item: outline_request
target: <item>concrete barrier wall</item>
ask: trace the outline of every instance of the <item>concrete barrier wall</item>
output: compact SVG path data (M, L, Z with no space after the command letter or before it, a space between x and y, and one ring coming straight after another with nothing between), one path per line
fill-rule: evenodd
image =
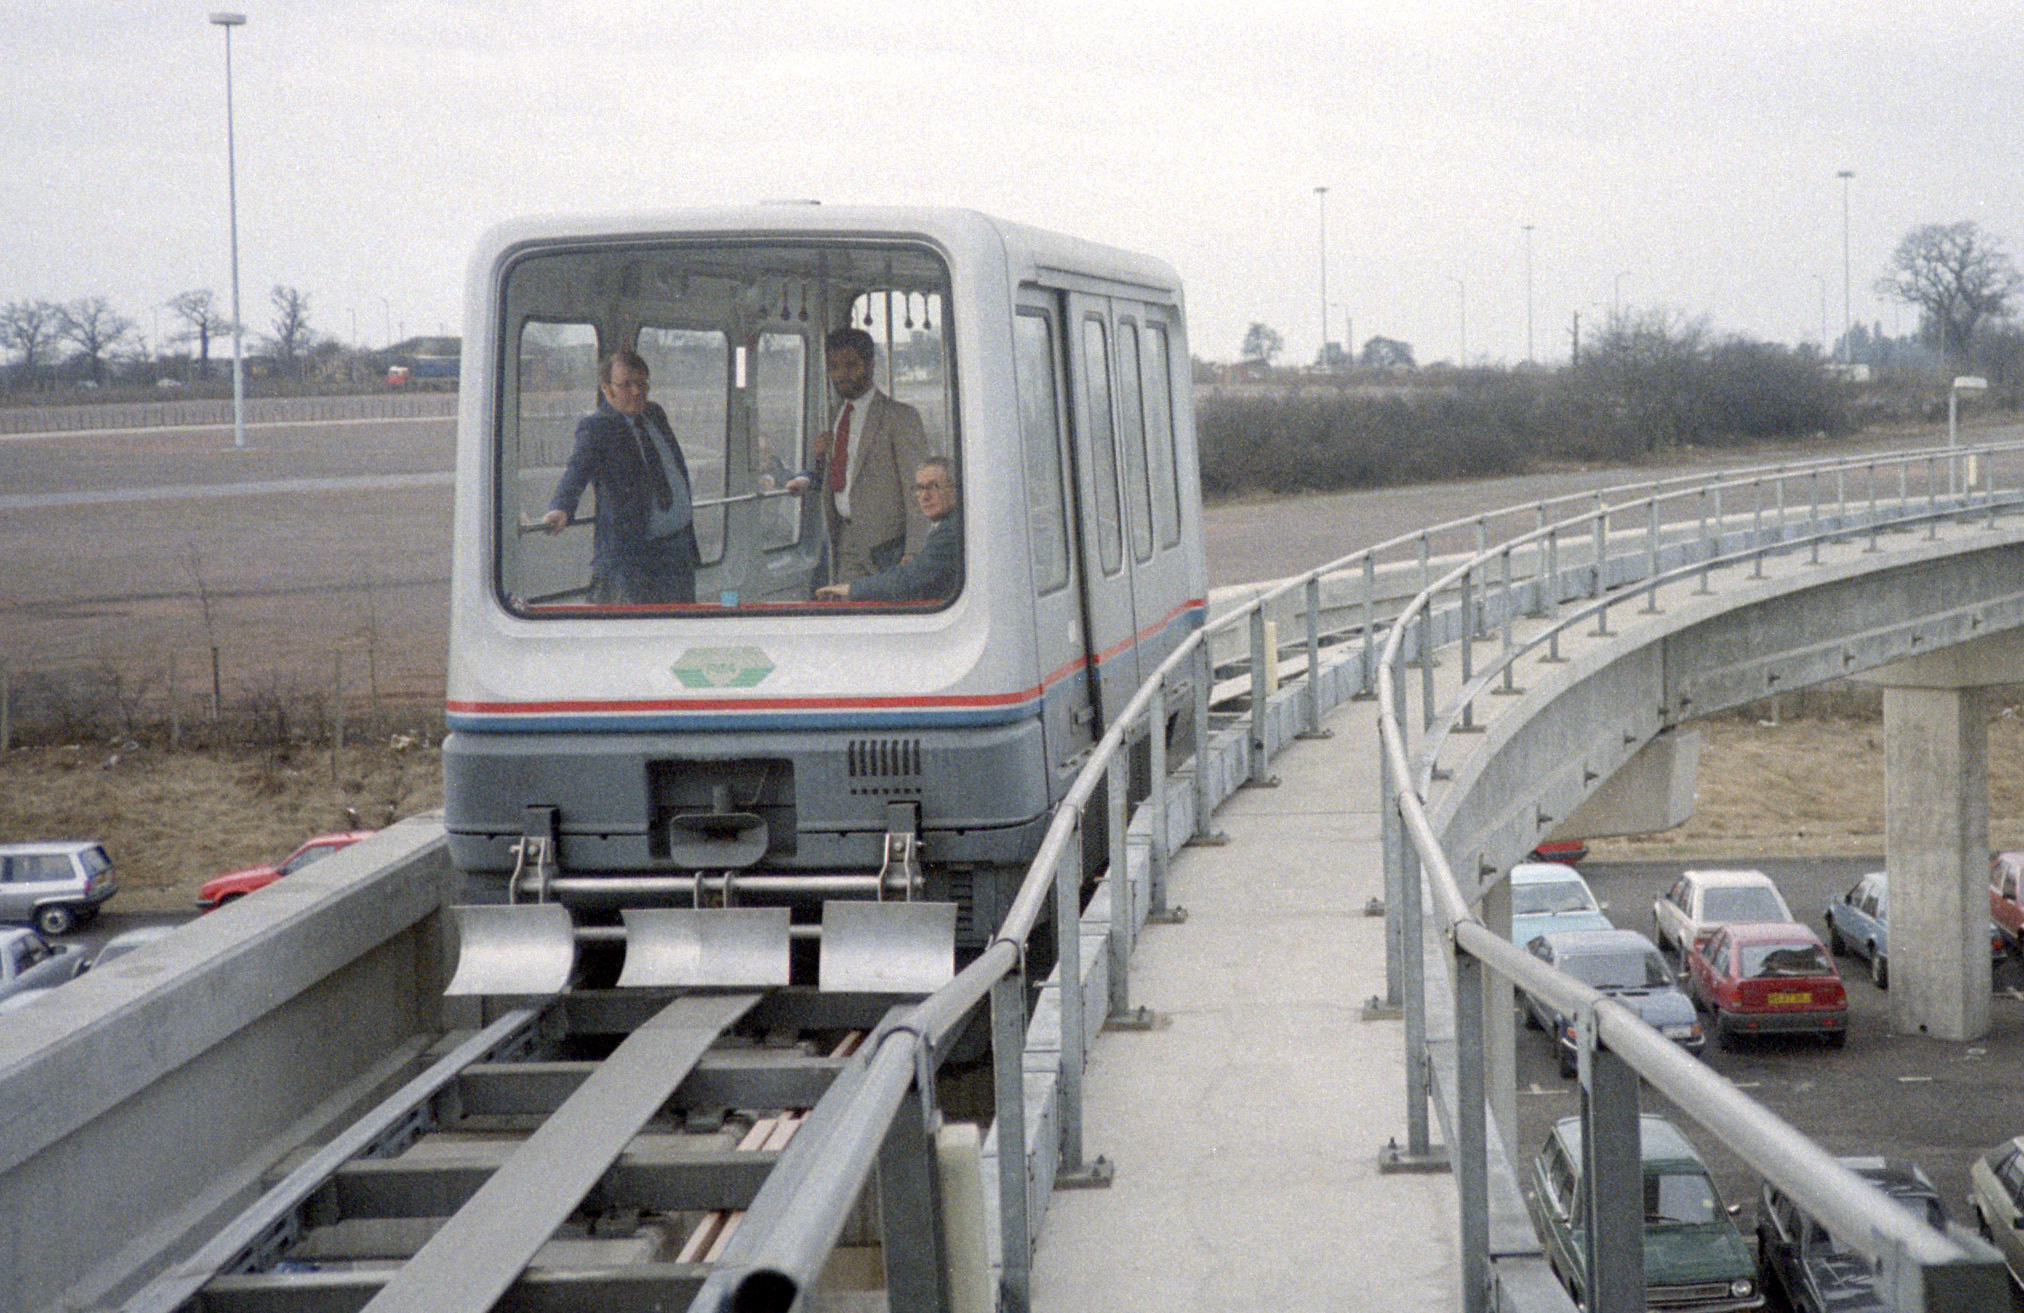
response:
M0 434L53 433L159 427L219 426L233 424L233 402L229 399L180 398L155 401L63 406L29 406L0 408ZM421 391L409 393L322 397L247 397L245 418L249 424L385 419L456 418L457 394L453 391Z
M262 1175L307 1129L406 1074L406 1064L441 1027L443 904L450 877L439 817L411 819L206 917L7 1016L0 1028L0 1270L0 1310L112 1306L121 1290L152 1274L141 1266L193 1228L246 1206Z

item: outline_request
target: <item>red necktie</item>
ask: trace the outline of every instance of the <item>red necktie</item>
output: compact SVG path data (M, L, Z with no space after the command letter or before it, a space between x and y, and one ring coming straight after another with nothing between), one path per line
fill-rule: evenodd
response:
M827 478L827 488L835 494L844 491L846 480L850 420L852 415L853 403L847 400L840 415L835 431Z

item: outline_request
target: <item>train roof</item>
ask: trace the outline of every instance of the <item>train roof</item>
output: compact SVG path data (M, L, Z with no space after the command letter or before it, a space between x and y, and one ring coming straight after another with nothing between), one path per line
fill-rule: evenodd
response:
M1159 259L956 207L833 206L803 201L740 206L534 216L505 221L489 229L479 240L473 274L520 245L576 239L657 239L719 233L750 237L804 237L824 235L925 239L968 259L1003 259L1021 281L1051 273L1129 283L1179 296L1181 284L1174 267Z

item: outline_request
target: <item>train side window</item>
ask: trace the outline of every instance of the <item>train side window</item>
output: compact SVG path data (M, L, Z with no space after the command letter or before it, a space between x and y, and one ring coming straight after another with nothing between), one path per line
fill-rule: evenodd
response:
M1179 543L1181 517L1171 397L1172 382L1169 367L1168 336L1164 325L1149 323L1145 325L1143 366L1147 447L1151 462L1154 519L1162 547L1173 547Z
M1101 567L1106 575L1116 573L1122 566L1122 552L1119 495L1111 405L1111 384L1108 345L1104 322L1100 317L1090 316L1084 323L1083 379L1084 415L1097 504L1095 511Z
M1045 594L1067 583L1069 557L1060 437L1056 359L1051 320L1039 312L1022 312L1015 321L1016 376L1026 476L1030 545L1036 593Z
M756 414L751 453L752 483L762 494L759 522L762 548L772 550L798 543L801 531L800 500L793 495L765 496L782 488L795 474L807 468L805 449L806 430L808 342L800 333L767 331L760 334L753 369L753 397Z
M722 559L724 548L728 418L729 345L723 331L642 325L634 347L649 366L651 399L665 410L688 468L695 511L695 531L702 563L708 565Z
M1130 319L1121 319L1117 329L1117 382L1121 447L1124 466L1124 478L1134 558L1141 563L1150 560L1153 545L1146 447L1146 424L1142 406L1141 373L1138 324Z
M500 486L500 571L502 592L536 602L568 596L589 573L589 537L554 537L535 531L573 449L577 421L598 396L599 338L595 324L587 322L530 319L520 324L514 394L504 411L512 425L501 433ZM592 519L596 512L595 491L587 491L578 511L579 518Z

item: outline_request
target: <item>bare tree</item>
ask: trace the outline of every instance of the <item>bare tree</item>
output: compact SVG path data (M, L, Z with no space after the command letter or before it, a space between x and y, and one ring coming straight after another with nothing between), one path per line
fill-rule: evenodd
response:
M46 353L58 340L62 313L60 307L50 302L38 300L22 300L0 307L0 347L19 353L18 382L31 385Z
M293 377L299 373L299 362L313 343L314 335L308 324L309 296L296 288L278 284L271 290L270 299L275 309L272 344L284 374Z
M209 377L209 348L212 337L228 334L234 325L216 306L213 292L208 289L196 289L179 294L166 304L189 327L173 339L180 342L196 342L199 347L199 369L202 376Z
M1911 229L1894 252L1888 273L1877 281L1876 291L1922 309L1927 334L1935 336L1943 357L1949 360L1968 352L1977 328L1988 320L2002 317L2010 299L2024 283L2024 279L1995 239L1983 236L1971 220L1946 225L1930 224Z
M60 309L59 334L77 347L90 364L92 380L96 385L105 382L105 360L108 354L131 334L134 328L132 321L114 312L105 297L93 296L73 301Z

